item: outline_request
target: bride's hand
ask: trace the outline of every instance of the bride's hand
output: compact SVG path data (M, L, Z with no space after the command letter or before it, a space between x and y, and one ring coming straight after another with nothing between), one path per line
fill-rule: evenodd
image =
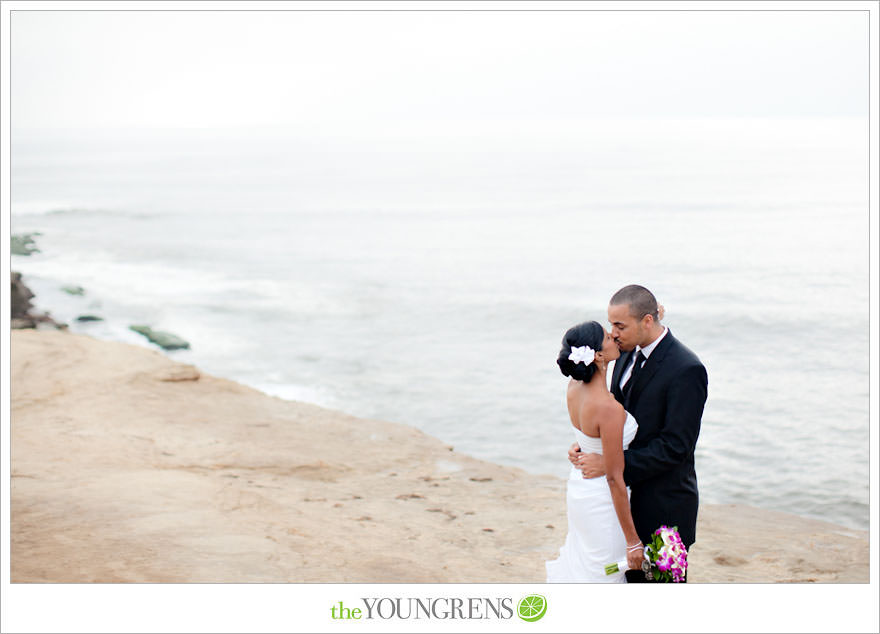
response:
M601 454L589 453L579 453L575 465L582 472L585 479L590 479L606 475L604 459Z
M639 541L639 548L627 551L627 561L629 569L637 570L641 568L642 563L644 560L644 550L643 545Z
M580 454L580 448L577 442L574 442L571 446L568 452L568 457L570 461L573 465L577 466L577 459Z

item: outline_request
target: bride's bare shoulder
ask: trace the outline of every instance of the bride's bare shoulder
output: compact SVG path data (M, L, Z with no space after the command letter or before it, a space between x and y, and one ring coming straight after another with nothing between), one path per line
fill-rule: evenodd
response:
M599 421L606 421L622 424L625 420L625 411L622 405L612 396L606 400L604 398L593 404L593 413Z

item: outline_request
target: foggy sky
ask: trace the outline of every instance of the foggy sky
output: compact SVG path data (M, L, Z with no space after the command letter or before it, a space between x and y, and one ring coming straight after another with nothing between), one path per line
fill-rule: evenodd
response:
M592 117L713 116L867 116L868 13L855 11L782 11L450 12L64 11L46 12L15 10L12 14L11 100L13 128L124 128L282 126L310 131L342 127L366 129L389 122L425 126L496 120L573 120Z

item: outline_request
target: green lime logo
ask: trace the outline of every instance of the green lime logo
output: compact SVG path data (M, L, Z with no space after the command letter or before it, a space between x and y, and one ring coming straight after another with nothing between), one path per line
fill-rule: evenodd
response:
M518 605L518 615L523 621L530 622L534 622L540 620L545 614L547 610L547 602L545 597L540 595L530 595L523 598Z

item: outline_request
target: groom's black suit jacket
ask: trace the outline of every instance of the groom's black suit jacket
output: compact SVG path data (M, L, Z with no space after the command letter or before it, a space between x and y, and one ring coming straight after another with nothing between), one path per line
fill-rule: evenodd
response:
M707 393L707 372L697 356L667 332L645 362L631 389L628 404L619 384L621 375L634 352L623 353L617 361L612 377L612 391L616 399L625 405L639 424L637 434L625 452L624 480L631 489L631 508L636 530L643 543L649 543L653 532L662 525L677 526L682 540L687 547L694 543L698 503L697 481L694 466L694 453Z

